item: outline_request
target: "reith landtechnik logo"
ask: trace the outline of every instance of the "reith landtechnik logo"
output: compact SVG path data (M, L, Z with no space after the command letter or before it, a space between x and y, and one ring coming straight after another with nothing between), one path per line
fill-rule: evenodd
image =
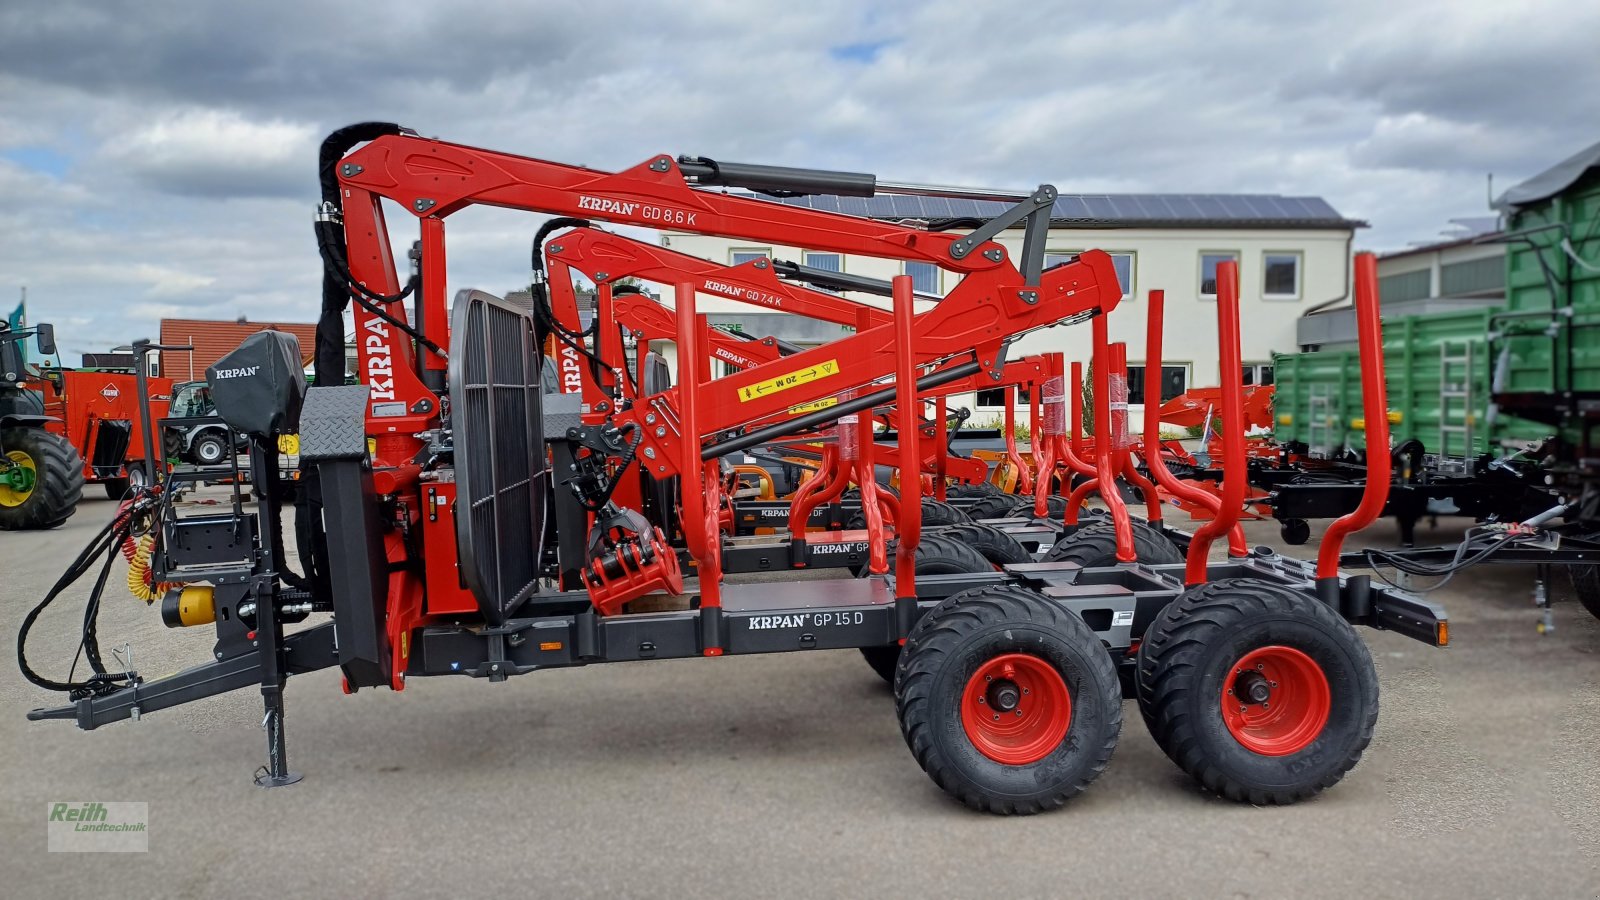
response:
M143 802L114 802L75 801L47 803L47 849L51 852L148 852L148 804Z

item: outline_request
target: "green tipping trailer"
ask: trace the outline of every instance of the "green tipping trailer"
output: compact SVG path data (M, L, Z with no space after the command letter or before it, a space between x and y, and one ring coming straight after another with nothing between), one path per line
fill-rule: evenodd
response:
M1508 352L1506 377L1499 390L1531 412L1541 406L1556 408L1552 399L1571 393L1600 393L1600 147L1599 143L1545 173L1507 192L1497 204L1504 213L1507 250L1507 305L1492 320L1498 337L1497 352Z
M1394 446L1416 439L1428 454L1455 459L1504 454L1547 437L1548 427L1491 412L1491 391L1494 365L1486 335L1502 308L1475 308L1384 319L1383 331L1391 440ZM1280 444L1303 443L1312 455L1332 459L1364 443L1359 359L1354 351L1331 350L1275 355L1274 436Z

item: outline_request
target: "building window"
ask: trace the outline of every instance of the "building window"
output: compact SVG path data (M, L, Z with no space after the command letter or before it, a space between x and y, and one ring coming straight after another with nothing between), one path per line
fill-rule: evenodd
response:
M771 248L761 247L741 247L730 249L730 260L732 265L740 265L756 259L765 258L771 259Z
M1215 251L1201 253L1200 260L1200 295L1202 299L1215 300L1217 295L1217 270L1220 263L1224 261L1238 261L1239 257L1237 252Z
M1442 265L1440 269L1440 297L1468 296L1476 294L1497 294L1505 289L1505 261L1503 257L1496 256L1486 258Z
M976 392L976 406L981 407L991 407L1004 408L1006 388L991 388ZM1018 406L1024 406L1030 403L1028 390L1017 388L1015 401Z
M1243 384L1247 386L1265 386L1274 384L1274 368L1273 364L1253 363L1244 363L1242 366Z
M1187 388L1187 375L1188 367L1184 365L1163 365L1162 370L1161 401L1164 403L1183 394ZM1129 403L1140 404L1144 402L1145 382L1145 365L1128 365Z
M1427 269L1380 277L1379 282L1380 304L1386 304L1428 298L1431 293L1431 272Z
M1136 254L1131 251L1107 251L1116 270L1123 300L1131 300L1135 292L1135 274ZM1044 263L1046 269L1070 261L1082 251L1052 251L1045 254Z
M1300 272L1302 255L1297 252L1269 252L1263 255L1263 298L1268 299L1300 299Z
M803 259L804 265L813 268L834 272L842 272L842 258L840 254L834 253L819 253L805 252Z
M940 268L933 263L908 261L903 264L903 274L912 276L914 290L919 293L940 294Z

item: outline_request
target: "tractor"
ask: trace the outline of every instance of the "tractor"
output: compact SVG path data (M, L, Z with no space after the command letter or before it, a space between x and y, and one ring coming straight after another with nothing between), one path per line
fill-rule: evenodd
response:
M0 321L0 530L45 529L57 527L71 517L81 496L85 480L83 457L69 440L56 432L61 419L46 414L44 396L30 386L38 377L37 372L30 373L24 351L27 340L33 338L40 353L47 356L56 354L53 327L47 323L15 331Z

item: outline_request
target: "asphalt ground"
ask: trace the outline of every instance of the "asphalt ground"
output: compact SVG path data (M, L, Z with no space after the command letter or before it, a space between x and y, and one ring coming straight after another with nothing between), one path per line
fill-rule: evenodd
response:
M1600 895L1600 627L1558 582L1557 630L1539 635L1525 568L1479 567L1436 594L1451 612L1452 648L1436 650L1392 634L1362 630L1380 669L1382 703L1376 738L1360 765L1330 792L1291 808L1252 808L1208 797L1162 755L1128 704L1120 744L1106 774L1057 813L1013 820L974 813L948 799L918 768L899 735L890 694L853 651L651 662L539 673L496 685L464 678L413 679L405 691L342 695L336 669L290 679L287 729L291 764L307 777L292 787L262 791L249 778L265 757L259 696L249 689L84 733L68 722L25 722L25 711L61 700L24 682L14 664L0 667L0 897L420 897L515 896L1100 897L1584 897ZM23 616L112 512L111 503L87 499L65 527L44 533L0 533L0 632L14 636ZM102 646L133 645L135 668L152 677L206 659L212 640L210 628L171 631L120 587L125 570L118 561L102 614ZM46 805L67 799L149 803L148 854L46 853ZM86 582L42 617L28 648L37 669L61 678L76 645ZM1460 527L1422 528L1422 541L1451 542ZM1278 544L1273 523L1252 524L1253 542ZM1373 529L1372 544L1393 546L1393 529ZM1317 540L1290 552L1312 556Z

